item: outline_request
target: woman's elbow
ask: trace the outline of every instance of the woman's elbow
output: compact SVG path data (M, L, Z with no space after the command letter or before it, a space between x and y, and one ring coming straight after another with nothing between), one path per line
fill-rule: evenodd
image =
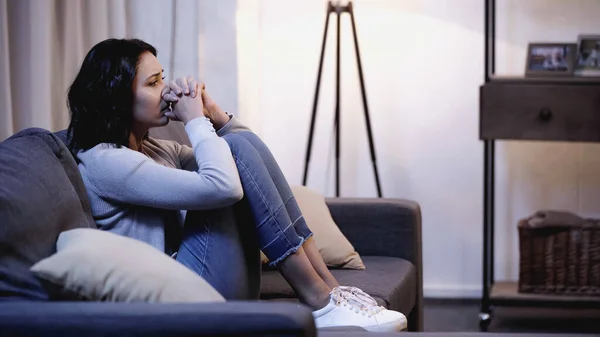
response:
M244 197L244 189L242 188L242 184L238 184L238 185L233 187L231 191L231 200L235 203L243 199Z
M241 182L237 181L239 182L233 183L227 187L223 194L224 194L224 201L228 206L236 203L242 200L244 193L241 183Z

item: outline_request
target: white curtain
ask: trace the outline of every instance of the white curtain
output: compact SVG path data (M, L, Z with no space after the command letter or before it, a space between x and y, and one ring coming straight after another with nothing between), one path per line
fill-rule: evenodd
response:
M0 141L25 128L39 127L54 131L66 128L70 117L66 105L66 92L77 72L85 55L93 45L107 38L140 38L156 47L167 78L191 75L215 82L207 85L213 89L211 95L228 100L224 105L230 109L237 109L237 98L235 44L235 0L220 1L217 9L217 1L175 0L0 0ZM188 142L180 123L171 123L166 128L152 130L154 136ZM211 41L215 45L205 48L200 44ZM211 49L225 54L212 53Z

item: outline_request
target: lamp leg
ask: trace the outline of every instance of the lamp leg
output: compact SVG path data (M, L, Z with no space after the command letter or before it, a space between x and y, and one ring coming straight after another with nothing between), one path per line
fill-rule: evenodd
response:
M312 146L316 116L319 96L322 73L326 43L328 30L329 20L330 15L333 10L333 6L330 0L328 4L325 24L322 43L319 65L316 83L316 87L314 97L308 140L305 159L305 164L303 176L303 185L307 185L308 171L311 155Z
M348 7L348 11L350 15L354 40L355 49L362 97L364 111L371 158L374 174L378 195L378 197L382 198L382 193L378 171L377 167L375 149L371 125L367 99L361 60L354 15L352 2L349 2Z
M336 92L335 115L335 122L334 120L335 129L336 145L335 150L336 172L335 181L336 197L340 197L340 85L341 87L340 78L340 70L341 38L341 18L340 11L337 11L337 35L336 58Z

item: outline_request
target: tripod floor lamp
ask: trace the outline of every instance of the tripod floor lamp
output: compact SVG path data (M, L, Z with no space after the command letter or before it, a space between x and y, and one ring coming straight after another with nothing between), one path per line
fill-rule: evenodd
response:
M338 1L335 5L330 1L328 4L321 51L316 86L307 147L303 180L303 185L306 185L308 176L308 169L310 161L319 93L329 22L330 15L334 13L337 17L337 35L336 58L336 90L335 119L334 123L335 135L335 155L336 171L335 178L336 196L339 197L340 191L340 183L339 179L340 167L340 82L340 52L341 28L340 23L341 14L346 13L350 15L356 55L363 105L371 157L377 190L379 197L382 197L380 182L377 168L374 143L372 133L367 100L357 35L352 1L345 6L340 5Z

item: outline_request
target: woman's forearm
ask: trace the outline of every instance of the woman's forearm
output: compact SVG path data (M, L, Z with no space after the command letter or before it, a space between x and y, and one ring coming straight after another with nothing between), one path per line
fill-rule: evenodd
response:
M219 130L229 122L230 118L228 114L216 104L216 103L210 96L204 88L201 90L201 95L204 106L204 111L205 117L209 118L213 125L216 130Z
M220 129L227 124L230 120L230 116L224 111L219 107L216 104L214 107L208 108L207 108L209 115L210 116L207 116L211 121L215 129L218 130Z

